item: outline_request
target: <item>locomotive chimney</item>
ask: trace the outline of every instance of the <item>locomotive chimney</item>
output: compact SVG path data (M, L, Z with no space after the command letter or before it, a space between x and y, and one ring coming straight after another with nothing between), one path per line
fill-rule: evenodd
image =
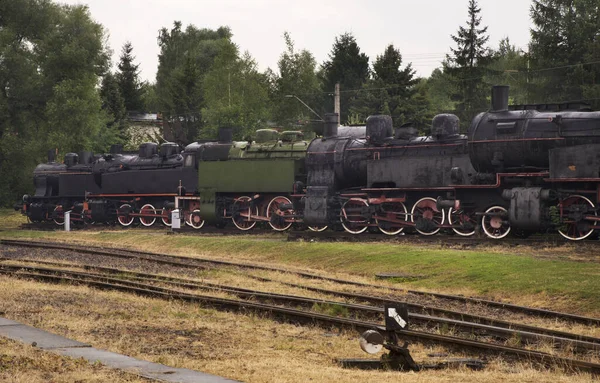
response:
M110 154L122 154L123 146L120 144L112 144L110 147Z
M220 127L218 131L218 141L224 143L228 143L232 142L233 128L231 127Z
M506 111L508 110L509 86L493 86L491 96L491 111L495 112Z
M48 163L52 163L55 162L55 150L48 150Z
M324 116L324 124L323 137L327 138L329 137L333 137L337 136L338 128L338 113L326 113Z

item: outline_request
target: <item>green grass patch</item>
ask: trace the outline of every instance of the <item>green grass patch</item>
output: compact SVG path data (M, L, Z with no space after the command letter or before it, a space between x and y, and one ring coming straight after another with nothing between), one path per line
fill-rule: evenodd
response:
M423 275L418 279L403 279L395 285L408 288L423 288L448 293L464 293L496 298L507 298L517 303L542 305L546 307L593 315L600 315L600 264L596 262L579 262L557 257L535 258L536 249L530 248L527 253L520 254L508 248L504 251L496 249L455 250L433 245L416 245L385 243L293 242L287 242L285 235L247 236L220 236L166 235L164 230L133 230L58 232L40 232L15 229L25 219L12 212L0 211L4 229L0 235L4 238L19 238L91 241L95 244L110 244L116 246L142 247L146 250L161 252L178 252L182 254L221 258L236 261L258 261L307 267L328 272L350 273L365 276L376 282L374 274L389 272Z

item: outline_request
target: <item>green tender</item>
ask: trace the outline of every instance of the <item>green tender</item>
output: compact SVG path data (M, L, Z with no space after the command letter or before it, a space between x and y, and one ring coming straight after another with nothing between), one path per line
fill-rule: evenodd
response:
M293 184L303 171L304 159L285 159L281 158L276 160L261 159L255 160L246 159L242 160L216 161L202 161L198 162L199 190L213 189L218 193L291 193L293 189Z

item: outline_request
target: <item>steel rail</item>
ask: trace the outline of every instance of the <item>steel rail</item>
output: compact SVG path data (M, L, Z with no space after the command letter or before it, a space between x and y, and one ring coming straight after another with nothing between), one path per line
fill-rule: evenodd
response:
M488 300L484 299L405 289L382 285L371 284L328 277L316 274L282 268L228 261L180 256L126 249L112 248L101 248L90 246L86 247L74 245L34 241L22 241L1 239L0 244L12 246L20 246L77 251L86 253L126 258L134 258L159 263L189 268L208 268L203 264L209 264L279 272L298 275L305 278L322 280L331 282L368 288L386 289L393 291L420 296L432 297L465 303L471 303L509 310L513 312L523 313L548 318L554 318L567 320L588 325L600 325L600 318L595 318L569 313L558 312L551 310L535 308ZM182 261L196 262L201 264L191 264ZM157 259L151 257L159 257L165 259Z
M150 286L128 286L101 281L81 279L73 277L61 276L18 271L11 271L1 268L0 273L53 282L64 282L83 283L92 287L128 292L151 297L160 297L166 299L180 299L187 302L208 304L213 307L228 310L245 312L249 311L265 313L276 319L304 323L314 323L328 327L333 326L358 330L373 329L384 332L385 328L375 323L294 309L252 302L221 298L203 295L193 295L174 291L168 292L155 290ZM576 359L561 357L538 351L529 350L483 342L411 330L406 330L398 333L401 337L423 342L434 342L452 346L460 346L467 349L475 349L485 352L493 352L499 354L506 354L548 365L555 365L570 370L576 370L596 374L600 373L600 364Z
M377 307L291 295L274 293L240 288L152 274L135 272L127 270L84 265L84 266L54 262L43 262L31 261L31 263L40 263L63 267L71 267L100 270L113 274L118 274L121 278L108 277L104 274L83 273L78 271L53 269L32 266L0 264L0 269L6 269L15 271L24 270L41 273L58 273L75 278L97 278L112 283L144 288L169 293L174 290L146 284L150 282L156 282L169 284L173 286L190 289L214 290L237 296L244 299L257 299L264 302L276 302L283 305L299 305L310 308L317 304L336 306L345 308L357 314L369 315L383 318L384 312L383 307ZM479 335L498 337L507 340L512 337L519 340L537 342L546 341L558 346L571 347L575 352L590 351L600 351L600 338L590 338L586 341L546 334L547 329L531 327L532 331L525 331L445 318L409 313L412 322L428 325L446 325L464 332L475 333ZM129 278L134 278L145 283L134 282ZM568 334L572 337L576 334ZM126 279L122 276L128 275Z

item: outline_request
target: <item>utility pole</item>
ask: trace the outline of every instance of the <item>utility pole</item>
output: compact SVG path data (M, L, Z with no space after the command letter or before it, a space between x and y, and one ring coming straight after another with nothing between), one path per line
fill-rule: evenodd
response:
M334 113L337 113L338 117L338 127L340 124L340 84L339 82L335 84L334 103Z

